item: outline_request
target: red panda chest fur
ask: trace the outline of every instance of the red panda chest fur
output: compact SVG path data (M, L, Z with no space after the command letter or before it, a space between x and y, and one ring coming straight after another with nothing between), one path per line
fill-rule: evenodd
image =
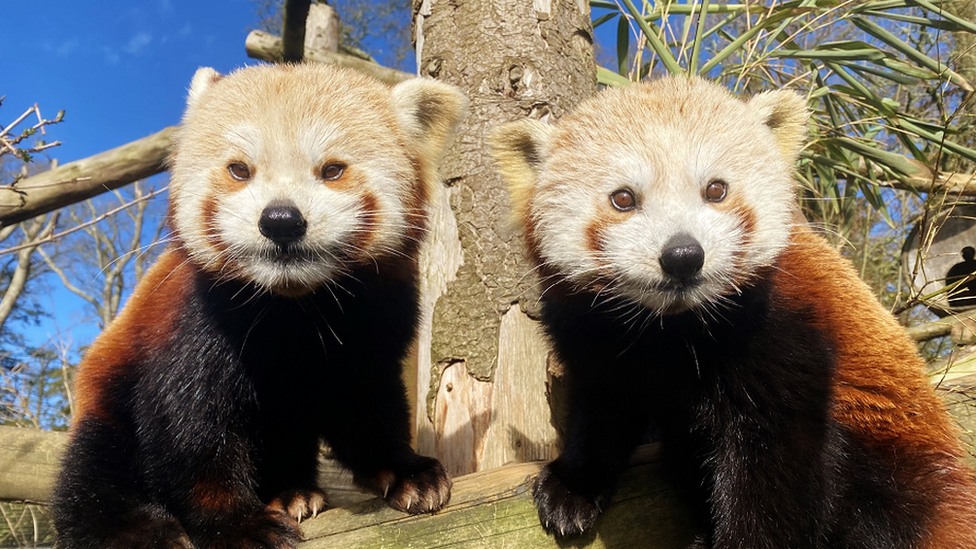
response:
M100 547L152 548L295 547L301 539L299 522L325 508L325 494L316 486L320 444L324 441L362 487L382 495L390 506L409 513L432 512L448 502L452 479L437 460L415 454L410 445L410 416L400 371L418 325L418 247L424 236L426 212L436 180L436 165L466 104L458 90L419 78L391 88L352 71L312 64L249 67L224 76L204 67L195 74L171 161L170 244L136 288L124 309L89 348L77 376L78 403L70 442L53 497L54 520L61 549Z
M536 479L534 495L543 526L561 536L588 530L608 503L615 481L635 445L652 424L660 434L670 470L696 497L702 533L694 547L963 549L976 546L976 485L973 473L960 462L961 449L942 402L930 386L914 345L840 254L797 219L792 169L807 129L805 101L791 91L766 92L742 102L717 85L693 78L664 78L649 84L606 90L551 127L529 120L503 126L492 134L493 154L510 188L514 209L541 278L544 326L567 373L570 412L563 452Z

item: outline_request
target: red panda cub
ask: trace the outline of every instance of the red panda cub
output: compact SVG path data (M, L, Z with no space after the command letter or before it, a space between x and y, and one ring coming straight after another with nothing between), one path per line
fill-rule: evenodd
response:
M973 473L959 461L961 449L943 404L928 383L913 343L857 276L847 260L808 227L794 222L795 196L792 170L806 132L807 110L799 95L785 90L762 93L743 103L718 85L697 78L665 78L651 83L604 91L553 126L524 120L495 130L491 142L543 285L543 323L568 376L570 410L563 451L538 477L533 493L544 527L562 536L592 528L633 448L652 427L659 434L667 465L691 494L702 532L692 547L723 549L871 548L876 549L976 549L976 486Z
M301 540L298 522L325 507L325 495L315 486L319 440L325 440L358 483L383 495L391 507L411 513L436 511L447 502L452 480L437 460L417 455L410 447L410 418L400 366L414 337L418 316L418 247L424 235L427 208L439 158L467 102L454 87L419 78L391 88L352 71L312 64L250 67L222 76L207 67L196 72L172 156L169 221L172 234L170 245L138 285L121 314L95 341L81 364L76 383L77 403L70 442L52 500L59 548L292 548Z

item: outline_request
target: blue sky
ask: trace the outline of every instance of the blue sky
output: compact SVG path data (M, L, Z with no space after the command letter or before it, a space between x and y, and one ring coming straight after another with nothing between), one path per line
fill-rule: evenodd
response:
M49 129L46 139L63 143L49 154L63 163L84 158L140 138L179 122L189 81L198 66L212 66L223 73L258 61L248 59L243 45L248 32L258 24L253 0L152 0L132 3L118 0L90 2L35 2L4 0L2 14L4 32L0 34L0 96L7 96L0 108L0 124L7 124L36 102L45 118L53 118L60 109L66 110L64 122ZM66 291L55 278L48 285L51 291L40 298L40 305L54 309L56 317L28 334L35 345L59 330L69 329L75 344L90 342L98 330L93 321L86 321L82 302Z
M0 95L6 95L0 114L5 123L37 101L45 117L53 117L60 108L66 111L65 123L51 129L49 136L64 143L51 154L63 162L82 158L150 134L179 121L188 84L197 66L211 66L222 72L257 61L247 59L243 44L248 31L256 25L255 4L249 0L186 1L176 0L69 2L31 2L6 0L3 7L4 33L0 33Z
M223 73L245 65L260 63L245 56L244 42L248 32L259 24L254 0L153 0L130 2L118 0L79 2L35 2L3 0L4 33L0 33L0 96L7 96L0 108L0 124L7 124L36 102L45 118L53 118L60 109L67 111L63 123L49 128L45 140L63 143L48 154L62 163L84 158L143 137L178 123L184 107L186 89L196 68L210 65ZM76 345L90 342L99 331L80 300L68 292L52 275L39 304L56 312L53 319L28 332L33 344L40 344L57 332L70 331ZM378 44L375 53L381 53L383 44Z

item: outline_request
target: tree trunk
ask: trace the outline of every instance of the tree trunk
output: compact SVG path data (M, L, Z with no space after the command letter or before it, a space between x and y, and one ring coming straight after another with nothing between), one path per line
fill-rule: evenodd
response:
M494 0L488 1L414 0L417 59L422 74L459 86L471 100L469 113L458 131L458 139L440 168L445 183L430 221L431 229L423 259L426 314L418 342L418 404L416 422L419 452L439 457L453 473L460 474L499 466L507 462L553 458L557 443L546 400L548 351L534 317L538 310L538 290L526 259L520 235L510 227L507 193L489 158L485 137L495 125L527 116L542 119L559 118L597 89L589 8L586 0Z

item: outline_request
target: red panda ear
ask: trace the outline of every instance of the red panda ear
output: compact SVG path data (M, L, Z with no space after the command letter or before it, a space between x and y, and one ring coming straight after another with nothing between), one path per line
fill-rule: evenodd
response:
M527 119L501 125L492 130L488 139L493 157L502 177L507 184L514 214L517 220L527 220L529 204L533 194L539 171L548 154L554 128L537 120Z
M211 68L207 67L199 67L195 73L191 81L187 99L187 109L191 108L196 104L207 89L208 89L222 77L218 72Z
M758 113L773 133L777 141L781 154L791 164L795 161L802 147L808 132L807 123L810 114L804 98L795 92L788 90L777 90L760 93L749 100L748 105L753 111Z
M392 90L393 107L400 124L415 145L417 144L423 157L435 161L439 159L445 150L467 108L467 98L456 87L428 78L415 78L397 84Z

